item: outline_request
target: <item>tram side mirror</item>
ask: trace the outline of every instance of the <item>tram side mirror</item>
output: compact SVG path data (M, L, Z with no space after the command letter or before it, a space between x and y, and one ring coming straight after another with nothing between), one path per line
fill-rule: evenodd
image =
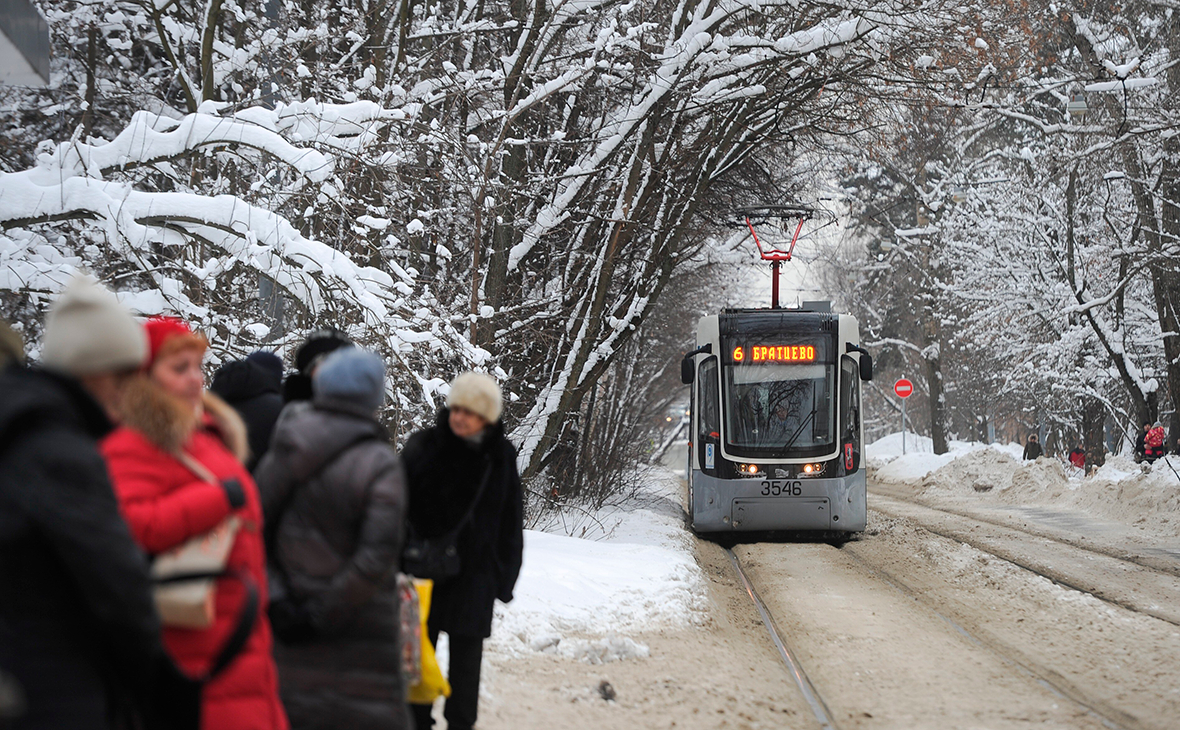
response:
M691 355L687 355L682 359L681 368L681 379L683 384L688 385L693 384L695 373L695 363Z
M862 381L871 381L873 378L873 362L871 356L866 353L862 353L859 359L859 363L860 377Z

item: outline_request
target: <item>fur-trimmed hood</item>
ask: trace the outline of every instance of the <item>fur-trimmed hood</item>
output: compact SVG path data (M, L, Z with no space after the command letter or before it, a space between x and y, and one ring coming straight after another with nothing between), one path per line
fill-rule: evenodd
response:
M122 424L137 431L158 447L169 453L178 453L201 423L217 434L229 450L243 463L250 456L246 428L240 416L219 397L206 390L203 395L203 416L196 413L183 401L167 393L147 375L140 375L128 386L122 406L121 420Z

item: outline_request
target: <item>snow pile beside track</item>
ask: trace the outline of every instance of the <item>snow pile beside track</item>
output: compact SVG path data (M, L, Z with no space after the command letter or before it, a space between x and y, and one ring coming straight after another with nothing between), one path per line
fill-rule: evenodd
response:
M1021 461L1021 446L952 442L950 453L942 455L926 453L889 454L893 441L900 442L900 434L894 434L869 446L870 479L896 487L907 487L913 494L938 502L969 502L985 506L1004 504L1074 509L1092 516L1128 525L1140 525L1155 532L1180 535L1180 460L1180 456L1171 456L1152 465L1139 465L1124 456L1109 456L1105 465L1093 474L1083 477L1081 472L1052 457L1043 457L1032 462Z
M705 622L707 615L707 586L693 554L692 542L686 532L679 506L680 477L668 471L658 471L652 484L626 505L602 510L593 522L611 528L607 534L598 533L595 540L526 530L524 562L512 604L497 604L489 652L510 656L533 652L549 653L595 664L648 656L648 647L626 636L646 631L684 627Z
M1171 534L1180 534L1180 479L1175 472L1180 472L1180 456L1173 455L1159 460L1149 466L1136 464L1128 458L1119 456L1108 458L1107 463L1092 476L1085 479L1072 501L1079 507L1114 520L1130 524L1149 522Z
M995 444L988 445L974 442L950 441L948 454L933 454L933 444L930 438L907 432L905 439L905 451L903 455L901 432L886 435L866 447L866 463L870 469L874 469L876 478L894 482L907 482L920 480L932 473L950 465L965 455L978 450L985 450L1019 458L1021 451L1020 446Z

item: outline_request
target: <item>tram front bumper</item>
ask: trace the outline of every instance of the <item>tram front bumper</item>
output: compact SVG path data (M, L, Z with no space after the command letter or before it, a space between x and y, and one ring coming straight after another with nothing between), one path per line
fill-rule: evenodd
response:
M718 532L784 530L864 531L866 523L866 472L862 469L849 476L827 479L777 480L745 479L716 479L696 470L693 475L693 502L692 527L696 532Z

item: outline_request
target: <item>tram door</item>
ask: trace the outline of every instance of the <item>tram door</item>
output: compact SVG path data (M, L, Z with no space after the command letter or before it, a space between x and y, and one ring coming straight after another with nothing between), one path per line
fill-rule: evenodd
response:
M840 386L840 401L842 448L841 459L846 473L855 472L860 466L862 449L861 445L860 382L858 361L845 354L841 359Z
M702 472L710 476L716 476L720 460L720 415L718 359L714 356L703 361L699 369L696 384L697 391L695 395L697 420L698 429L694 439L697 452L697 463Z

